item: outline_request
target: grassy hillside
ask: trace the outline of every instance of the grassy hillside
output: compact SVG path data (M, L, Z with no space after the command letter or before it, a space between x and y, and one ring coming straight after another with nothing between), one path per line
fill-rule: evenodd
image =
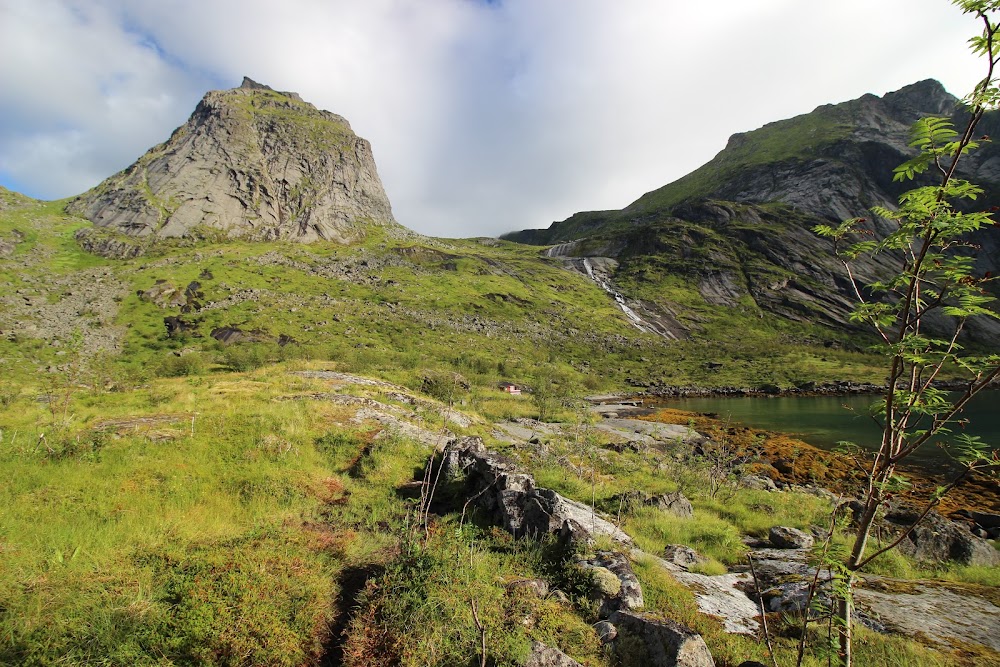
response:
M11 378L37 378L39 372L81 360L106 375L105 383L136 383L153 376L203 371L217 364L233 369L292 357L335 361L345 370L360 372L375 369L392 380L417 388L428 370L455 370L483 388L505 379L530 384L536 375L555 373L582 392L627 391L632 383L728 385L771 383L788 386L804 381L859 379L870 375L868 357L853 353L838 354L834 366L816 367L810 357L830 356L823 344L836 334L812 326L781 323L754 308L713 306L700 297L695 286L667 276L657 280L652 267L628 286L638 295L668 301L697 334L697 342L672 343L635 329L607 293L578 273L565 269L561 260L542 257L538 248L486 239L456 240L374 237L362 245L227 242L181 246L160 242L136 260L108 260L81 251L72 236L86 222L62 213L62 202L34 202L0 213L0 239L10 250L0 262L0 331L0 358ZM706 371L705 363L734 356L732 346L751 333L775 348L764 368L736 360L721 370ZM225 346L211 337L211 331L225 327L240 328L243 342ZM180 318L169 336L165 318Z
M286 362L243 374L218 371L188 378L158 379L128 392L72 388L62 413L38 398L53 396L40 387L26 387L0 409L0 470L8 481L0 493L6 511L0 517L0 665L314 664L325 650L348 664L465 664L481 645L469 604L476 601L487 636L487 650L498 664L518 664L533 639L557 646L590 667L610 664L591 629L595 609L545 543L517 541L454 510L435 517L427 534L414 525L413 474L441 441L423 441L364 417L360 405L388 404L433 436L445 427L461 434L478 435L534 472L539 483L608 510L618 492L638 488L660 493L683 488L695 504L698 522L680 521L649 510L628 517L624 525L652 553L667 543L686 542L711 557L707 572L718 572L742 558L741 534L761 534L778 521L805 528L823 518L826 503L815 497L740 489L716 497L702 481L703 470L680 466L671 452L619 453L600 447L602 436L584 421L561 435L547 435L544 448L516 448L494 437L490 423L475 419L466 426L443 420L445 405L375 382L333 382L302 376L301 371L329 368L330 364ZM659 610L703 632L720 665L734 665L749 656L766 657L758 641L724 634L718 621L698 614L692 595L650 562L636 563L650 610ZM897 639L866 635L858 665L880 665L887 653L914 665L952 664L950 659ZM571 594L570 603L510 593L508 583L542 575ZM527 396L478 400L484 416L531 414L535 408ZM792 655L795 639L779 640L781 655ZM908 565L897 560L884 565L898 575Z
M670 543L689 543L708 557L704 572L720 573L745 557L741 535L761 536L777 522L804 528L826 521L829 506L816 496L771 493L728 485L720 497L705 466L691 465L676 447L635 452L596 428L577 398L588 393L629 390L630 382L744 384L872 377L868 356L823 345L822 328L763 317L754 304L710 305L691 282L637 264L627 285L641 297L668 299L697 337L673 343L633 328L606 291L533 248L490 240L370 239L362 246L225 243L153 246L138 260L109 260L83 253L72 236L85 222L63 213L63 204L5 197L13 205L0 213L0 478L0 653L0 665L159 665L468 664L485 649L496 665L520 665L535 640L557 647L589 667L613 665L591 626L597 620L586 577L555 555L553 543L515 540L458 503L437 508L426 527L415 519L421 489L413 484L428 457L454 436L477 436L533 474L539 484L614 514L623 491L685 491L699 519L681 522L654 511L625 512L618 520L652 554ZM648 607L702 632L720 666L767 657L757 640L725 634L720 621L699 613L694 595L650 560L635 562ZM963 660L910 641L862 632L858 665L958 665ZM494 423L538 416L565 426L526 421L539 434L534 442L507 439ZM510 583L542 576L567 593L566 599L522 595ZM947 573L971 586L996 585L994 572L956 569ZM495 388L500 379L527 383L536 393L510 397ZM882 563L883 573L927 576L902 559ZM776 639L781 660L795 652L793 628ZM821 655L809 653L806 665L824 665ZM229 343L210 337L227 326Z

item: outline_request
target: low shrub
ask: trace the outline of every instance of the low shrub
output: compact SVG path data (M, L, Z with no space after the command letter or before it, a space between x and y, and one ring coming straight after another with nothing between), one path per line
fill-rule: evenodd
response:
M171 353L162 360L157 369L157 375L164 377L179 377L201 375L207 370L208 364L203 354L199 352L190 352L178 355Z
M244 372L258 369L280 357L281 348L274 344L258 343L237 343L223 347L221 354L221 362L227 369L237 372Z

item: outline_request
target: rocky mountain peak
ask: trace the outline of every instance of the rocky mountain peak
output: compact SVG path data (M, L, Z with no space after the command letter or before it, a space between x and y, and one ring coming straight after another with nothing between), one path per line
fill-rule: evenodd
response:
M138 255L147 241L158 239L227 237L254 240L332 241L347 244L361 239L372 226L398 227L377 172L369 142L355 134L346 119L331 112L320 110L294 93L276 91L245 76L240 88L206 93L186 123L177 129L166 142L149 150L137 162L71 202L69 211L91 220L96 226L80 235L82 246L105 255Z
M271 87L264 84L259 83L253 80L246 76L244 76L242 82L240 86L241 89L254 89L273 90Z
M905 86L897 91L887 93L881 98L883 102L905 120L905 116L911 116L914 121L921 117L929 115L942 116L950 116L955 113L958 99L946 91L941 83L933 79L928 79Z
M248 90L261 90L275 92L279 92L279 94L300 102L304 102L298 93L285 91L274 91L274 89L267 85L259 83L248 77L245 75L239 89Z

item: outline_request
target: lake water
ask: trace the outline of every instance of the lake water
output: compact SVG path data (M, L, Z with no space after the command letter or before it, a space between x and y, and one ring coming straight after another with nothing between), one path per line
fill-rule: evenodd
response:
M809 444L825 449L832 449L838 441L850 441L870 449L876 449L881 439L881 428L869 417L869 406L880 398L870 395L847 396L730 397L716 397L672 399L662 401L665 407L704 413L716 413L719 417L751 427L793 434ZM962 416L970 421L964 432L979 436L994 449L1000 449L1000 391L992 390L980 394L967 406ZM929 443L913 454L909 462L917 466L932 468L949 460L941 449L933 443Z

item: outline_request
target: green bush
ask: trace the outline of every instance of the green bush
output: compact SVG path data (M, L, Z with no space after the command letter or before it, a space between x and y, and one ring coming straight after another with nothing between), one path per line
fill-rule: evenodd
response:
M470 383L460 374L448 371L436 371L430 370L422 374L420 390L424 393L444 403L452 404L467 394L471 387Z
M20 394L20 388L12 385L0 387L0 407L6 408L12 405L16 401Z
M164 377L179 377L201 375L206 371L208 364L203 354L199 352L189 352L184 354L178 355L172 353L162 360L157 369L157 375Z
M221 362L231 371L244 372L258 369L278 358L280 349L277 345L261 343L238 343L224 347L221 354Z

